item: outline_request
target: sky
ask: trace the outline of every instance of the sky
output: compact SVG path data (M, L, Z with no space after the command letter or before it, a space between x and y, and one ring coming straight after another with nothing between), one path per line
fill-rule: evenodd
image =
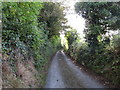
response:
M83 36L84 37L83 31L85 27L85 19L81 16L76 13L75 10L74 6L77 1L78 0L65 0L64 5L68 7L69 7L69 8L65 10L66 15L65 18L67 18L68 22L67 25L70 25L74 30L75 28L78 33L82 41L83 40L84 40ZM63 45L67 43L67 41L64 37L64 34L62 34L60 35L61 39L61 44ZM69 47L65 45L67 49Z
M66 0L66 2L64 2L65 6L66 6L70 7L64 12L66 12L66 16L64 16L68 19L68 23L66 23L72 27L72 28L77 30L77 31L80 35L82 38L84 36L83 31L85 27L85 19L81 16L76 13L75 10L74 6L77 1L78 0L70 0L68 1Z

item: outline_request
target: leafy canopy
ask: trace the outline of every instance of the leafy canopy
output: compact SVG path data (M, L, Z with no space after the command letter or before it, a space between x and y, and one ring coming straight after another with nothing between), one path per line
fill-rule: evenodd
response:
M86 27L88 27L84 30L86 37L86 41L88 42L90 49L91 47L92 52L99 47L99 42L98 37L99 37L106 34L108 31L113 30L118 30L120 27L120 2L81 2L83 3L79 2L75 4L75 10L77 13L82 15L82 17L86 19L86 25L87 23ZM108 41L109 44L109 40L106 40L104 41ZM109 39L108 37L107 39Z
M59 35L59 33L62 29L63 31L65 27L66 28L65 24L67 21L65 18L65 16L63 12L64 8L65 7L63 7L58 3L49 2L45 2L43 6L45 7L43 8L42 8L41 12L43 12L39 14L39 20L38 18L39 22L44 22L44 25L45 23L47 27L45 28L48 30L49 34L49 38L53 36L54 35Z

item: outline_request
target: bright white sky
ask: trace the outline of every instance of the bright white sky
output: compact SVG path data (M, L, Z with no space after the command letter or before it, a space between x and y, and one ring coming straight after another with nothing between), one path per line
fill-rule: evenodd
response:
M70 7L69 8L65 10L66 16L64 17L68 19L68 23L66 23L72 27L72 28L77 30L77 31L80 35L81 39L85 40L83 38L84 36L83 31L85 27L85 19L81 17L83 16L81 16L77 15L74 9L75 9L74 6L77 1L78 0L65 0L64 2L64 6ZM65 38L64 39L64 34L59 35L61 36L61 44L63 45L67 42ZM68 46L65 47L68 48Z
M80 35L81 37L85 36L83 35L83 31L85 27L85 19L81 16L77 15L74 9L75 9L74 6L77 1L78 0L67 0L64 2L65 6L66 6L70 7L64 12L68 13L66 15L67 20L68 18L68 23L67 24L71 26L71 28L72 26L74 30L75 28Z

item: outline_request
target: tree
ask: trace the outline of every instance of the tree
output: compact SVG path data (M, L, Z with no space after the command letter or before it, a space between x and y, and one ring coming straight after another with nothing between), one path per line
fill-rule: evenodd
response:
M120 22L120 2L82 2L84 3L79 2L77 3L76 3L75 7L75 11L79 14L80 14L86 19L87 25L87 29L84 30L84 31L86 35L86 39L90 48L91 48L91 52L95 52L95 48L96 50L99 46L98 36L104 35L110 30L116 30L120 28L119 24Z
M70 46L76 39L77 41L77 38L78 36L76 31L74 30L70 31L68 31L65 33L65 37L67 37L68 43Z
M67 39L69 48L68 49L68 53L70 50L73 51L73 47L75 46L72 45L74 41L75 42L78 38L78 35L76 30L72 30L70 31L66 31L65 36Z
M41 10L42 14L41 12L38 19L39 22L44 22L46 25L46 29L48 30L49 34L49 38L50 38L54 35L59 35L60 30L64 30L65 26L66 28L65 24L67 21L64 16L65 16L63 12L64 8L65 7L63 7L58 3L48 2L44 2L43 9Z

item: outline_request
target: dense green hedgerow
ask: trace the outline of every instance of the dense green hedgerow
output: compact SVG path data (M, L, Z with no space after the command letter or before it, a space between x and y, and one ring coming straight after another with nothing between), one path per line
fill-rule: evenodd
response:
M39 20L39 23L37 19L41 17L38 15L42 14L41 9L44 8L43 5L43 3L39 2L3 2L2 5L2 48L3 56L7 56L10 58L8 58L11 63L11 60L13 65L10 66L14 66L15 60L14 51L16 50L20 50L19 54L20 53L21 53L25 56L23 57L29 57L27 58L33 57L35 62L34 64L37 69L38 70L40 71L44 69L44 73L46 70L46 66L49 61L49 60L54 53L61 48L60 43L60 37L58 36L51 36L50 40L49 38L48 40L48 35L49 33L47 29L46 28L46 24ZM44 75L40 77L44 77L44 79L45 79ZM44 80L43 80L44 82L46 81ZM14 68L15 70L15 67Z
M119 28L120 18L120 11L119 13L120 7L120 2L113 2L115 3L107 2L77 2L75 5L75 9L76 13L80 14L85 20L86 18L86 28L84 29L85 37L85 43L79 42L78 44L77 40L73 40L71 41L69 39L69 35L68 37L67 35L68 41L73 42L68 44L70 48L68 50L69 55L70 55L75 58L76 62L77 62L84 65L89 68L95 72L104 76L108 79L115 85L118 87L120 87L120 33L117 35L112 36L111 33L111 31L117 31L117 29L119 33L120 27ZM70 38L74 38L75 35L71 37ZM76 45L74 44L77 43Z

